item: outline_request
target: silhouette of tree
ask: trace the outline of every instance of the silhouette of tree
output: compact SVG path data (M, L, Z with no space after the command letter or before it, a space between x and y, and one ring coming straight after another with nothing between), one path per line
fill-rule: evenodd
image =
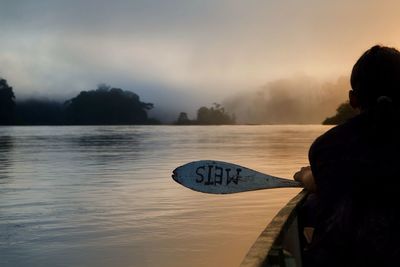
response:
M64 108L63 104L59 102L42 99L28 99L28 100L17 102L16 109L16 120L17 124L24 125L60 125L65 124Z
M204 106L199 108L197 112L197 116L196 120L189 120L187 113L183 112L180 113L175 123L175 124L180 125L212 125L231 124L235 124L235 119L234 115L229 115L221 105L215 102L212 107L208 108Z
M324 125L334 125L342 123L353 117L359 113L354 109L353 109L349 103L350 102L346 102L341 104L340 104L336 111L336 113L334 116L326 118L323 122Z
M199 124L211 124L212 120L213 121L210 109L206 107L202 106L204 107L200 107L197 112L197 119L196 119Z
M129 91L124 91L118 88L112 88L105 84L98 86L97 90L83 91L77 96L65 102L66 109L67 121L70 124L86 125L131 124L146 124L148 121L147 110L153 108L153 104L141 102L138 95Z
M182 111L179 115L177 120L175 124L182 125L184 125L193 124L193 120L192 122L188 117L187 113L183 112Z
M225 109L219 104L215 102L211 108L203 107L199 108L197 112L197 120L196 120L198 124L234 124L235 122L235 117L230 115L226 113Z
M15 102L15 95L14 95L12 87L10 87L5 79L0 78L0 125L9 125L13 123L14 122Z

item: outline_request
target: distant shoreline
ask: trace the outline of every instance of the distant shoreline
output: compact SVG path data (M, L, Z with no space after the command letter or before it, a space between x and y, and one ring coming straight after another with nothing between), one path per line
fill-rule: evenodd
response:
M16 124L4 125L0 125L0 127L13 127L40 126L46 127L53 126L57 127L80 126L175 126L179 127L202 126L305 126L312 125L331 126L335 126L336 124L329 125L320 123L318 125L317 123L301 124L296 123L290 124L201 124L181 125L170 123L161 124L163 123L159 124Z

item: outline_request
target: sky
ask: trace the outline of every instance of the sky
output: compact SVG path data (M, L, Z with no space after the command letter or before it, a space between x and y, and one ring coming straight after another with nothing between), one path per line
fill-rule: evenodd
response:
M133 0L129 1L115 0L0 0L0 76L8 80L18 98L37 96L68 98L83 90L95 89L100 82L135 92L145 101L154 103L160 115L168 109L171 117L180 110L192 113L202 105L208 106L215 102L222 102L236 95L251 94L267 85L283 79L290 79L296 81L296 77L308 77L318 83L334 82L342 76L348 76L353 65L362 52L377 43L400 48L400 2L388 0L378 1L358 0L354 1L288 0L275 1L267 0ZM325 86L316 86L317 90L322 90Z

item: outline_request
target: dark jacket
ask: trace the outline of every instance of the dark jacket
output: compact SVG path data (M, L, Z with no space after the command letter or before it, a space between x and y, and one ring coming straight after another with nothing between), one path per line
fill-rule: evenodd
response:
M311 255L311 265L320 266L400 266L400 140L400 135L396 125L380 125L371 113L363 113L343 124L333 128L318 138L311 147L309 153L309 159L317 187L316 195L318 200L316 212L316 221L314 237L308 254Z

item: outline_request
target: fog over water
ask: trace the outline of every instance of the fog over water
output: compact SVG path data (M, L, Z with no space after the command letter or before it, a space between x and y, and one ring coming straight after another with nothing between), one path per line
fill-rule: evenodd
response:
M321 82L306 76L293 77L295 78L282 79L270 82L264 86L252 92L241 93L231 97L223 102L228 111L236 115L238 123L271 124L302 124L313 123L320 124L325 118L334 114L338 104L347 100L348 91L350 90L349 77L341 77L334 82Z
M310 0L301 1L217 0L166 1L158 0L116 0L111 2L104 0L85 0L79 1L45 0L41 1L25 0L17 1L5 0L0 3L0 30L2 37L0 44L0 77L5 78L14 89L17 97L32 96L67 99L84 90L94 89L100 83L136 92L144 101L156 103L154 113L171 120L181 110L193 115L199 106L220 102L239 94L252 98L252 92L263 85L292 78L298 72L318 81L336 83L337 78L349 74L356 59L367 49L377 43L399 47L400 2L394 0L366 1L361 0L325 2ZM269 113L269 108L260 107L252 121L261 121L259 114ZM277 115L268 115L267 121L277 122ZM302 118L293 117L294 122L303 122ZM255 111L251 111L239 116L244 118ZM317 92L313 99L325 92ZM316 110L317 113L325 114L324 110ZM307 86L299 86L307 92ZM313 122L321 119L312 117ZM282 122L288 121L285 117Z

